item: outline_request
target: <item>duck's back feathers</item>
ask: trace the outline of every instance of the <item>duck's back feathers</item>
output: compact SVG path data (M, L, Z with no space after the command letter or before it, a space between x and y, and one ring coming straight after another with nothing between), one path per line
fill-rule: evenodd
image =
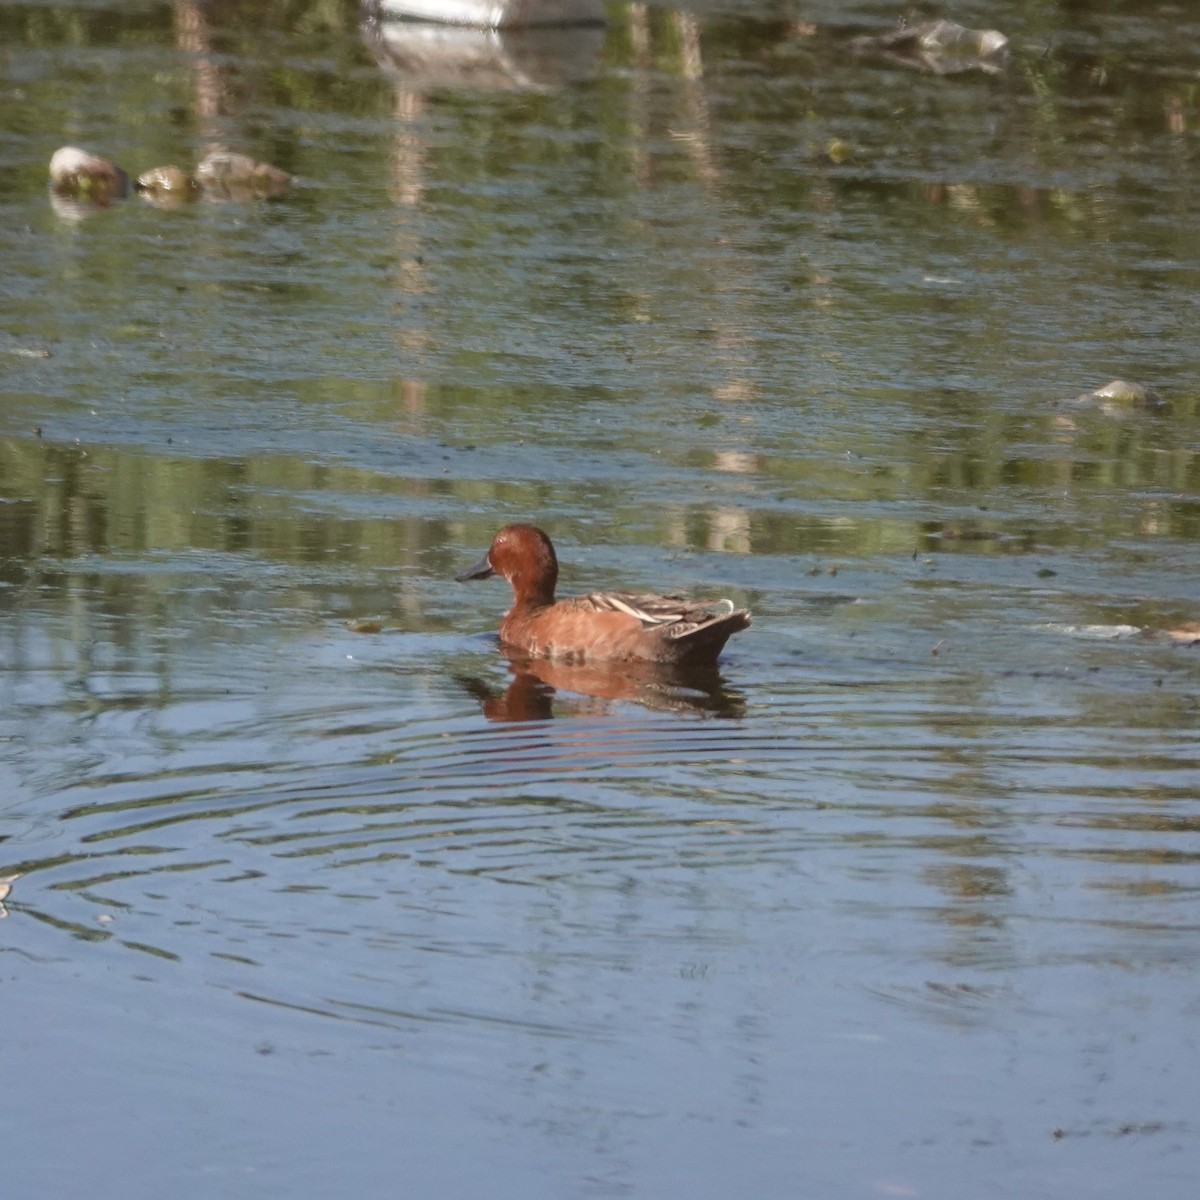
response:
M562 602L583 611L599 613L608 612L623 613L639 622L643 631L652 632L656 639L663 639L670 648L665 658L715 657L733 633L745 628L751 623L749 610L737 610L732 601L725 599L709 600L651 593L611 592L595 592Z

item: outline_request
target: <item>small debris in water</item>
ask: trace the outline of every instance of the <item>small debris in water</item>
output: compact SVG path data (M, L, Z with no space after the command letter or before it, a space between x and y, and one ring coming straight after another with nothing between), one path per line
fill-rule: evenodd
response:
M384 625L382 621L378 619L362 619L347 622L347 628L352 632L363 634L377 634L383 631Z

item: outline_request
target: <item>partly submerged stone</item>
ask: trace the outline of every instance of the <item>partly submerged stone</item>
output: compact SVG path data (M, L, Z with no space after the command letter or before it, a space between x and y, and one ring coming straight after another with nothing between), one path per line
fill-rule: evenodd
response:
M907 26L882 35L856 38L851 44L852 51L860 55L880 57L938 74L949 74L974 69L997 72L1007 63L1009 39L999 31L970 29L944 19Z
M1170 640L1190 646L1200 645L1200 621L1191 621L1182 623L1172 628L1166 628L1162 632Z
M1142 385L1118 379L1114 380L1092 392L1077 396L1065 403L1076 406L1096 408L1111 415L1117 415L1139 409L1152 411L1166 407L1167 401L1158 393Z
M195 178L177 166L169 165L154 168L140 175L136 182L137 191L149 202L161 207L172 207L194 200L200 196L201 188Z
M119 167L107 160L76 147L68 146L57 149L49 163L50 186L55 195L90 201L100 207L129 194L129 176Z
M1122 380L1114 380L1093 392L1088 398L1101 401L1105 401L1137 407L1155 408L1161 407L1166 403L1161 395L1142 385Z
M196 178L206 193L222 198L242 200L277 197L285 192L292 182L292 176L279 168L253 159L248 156L222 150L210 153L196 167Z

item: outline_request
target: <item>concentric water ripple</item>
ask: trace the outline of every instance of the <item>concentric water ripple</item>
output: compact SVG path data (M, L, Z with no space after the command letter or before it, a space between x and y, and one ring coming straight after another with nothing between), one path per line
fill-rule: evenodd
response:
M736 717L708 715L698 707L658 713L635 702L596 702L559 693L553 719L483 721L479 706L508 676L471 686L367 668L330 676L331 693L318 700L300 689L254 692L240 672L231 688L155 696L145 675L109 676L77 714L90 729L81 749L49 763L26 762L27 812L54 813L54 823L21 839L27 856L5 865L21 877L18 910L78 939L113 942L164 962L222 961L225 985L240 995L356 1021L514 1021L515 1010L467 1008L450 1003L454 976L440 974L432 995L400 1009L379 994L431 954L472 960L488 974L502 969L507 939L479 917L479 906L501 921L527 905L476 894L499 885L523 885L545 905L602 897L606 915L624 892L651 889L663 900L664 923L648 937L675 939L672 911L715 883L739 912L782 912L792 905L840 912L866 947L907 912L904 936L925 943L924 925L975 930L974 949L946 947L955 962L1070 962L1106 943L1133 962L1194 955L1179 908L1197 890L1190 876L1200 852L1195 805L1200 768L1190 731L1136 723L1137 713L1122 702L1119 727L1098 719L1088 706L1114 698L1085 675L1027 691L959 671L832 679L816 664L784 688L744 671ZM288 967L295 941L316 937L336 941L340 984L328 993ZM1052 922L1042 902L1048 879L1056 880ZM270 984L243 978L270 963ZM1130 934L1157 939L1130 950ZM602 952L585 937L584 957Z
M379 28L355 5L2 3L5 246L0 367L0 1051L4 1197L414 1196L554 1198L880 1196L1192 1200L1196 1190L1197 859L1200 855L1200 664L1197 337L1195 22L1185 4L957 4L945 17L1010 38L1005 62L954 64L863 56L852 39L894 31L896 13L876 0L798 5L607 6L609 29L574 38ZM714 674L689 679L511 661L494 639L506 589L450 581L512 519L545 523L560 551L563 591L650 586L732 596L755 613ZM70 139L139 171L217 139L297 174L286 198L156 208L135 197L84 217L47 200L46 155ZM1154 390L1138 402L1088 394L1117 375Z

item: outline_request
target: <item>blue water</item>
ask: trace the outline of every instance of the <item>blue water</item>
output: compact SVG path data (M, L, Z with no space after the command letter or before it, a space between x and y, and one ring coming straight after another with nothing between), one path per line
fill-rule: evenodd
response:
M480 40L380 66L354 6L0 4L0 228L0 873L1 1151L5 1197L632 1196L1192 1197L1198 1167L1196 1118L1200 441L1196 340L1195 20L1132 1L1092 14L964 4L953 16L1013 38L1008 67L943 76L848 55L849 38L894 27L896 11L865 0L781 17L747 4L694 13L615 7L610 30L577 39ZM506 587L451 581L509 519L536 519L557 541L565 591L652 587L727 595L755 611L713 678L687 685L516 668L495 643ZM79 219L50 206L44 168L55 146L76 141L138 170L196 158L217 139L296 173L284 199L155 209L137 198ZM1118 376L1155 388L1160 407L1076 400Z

